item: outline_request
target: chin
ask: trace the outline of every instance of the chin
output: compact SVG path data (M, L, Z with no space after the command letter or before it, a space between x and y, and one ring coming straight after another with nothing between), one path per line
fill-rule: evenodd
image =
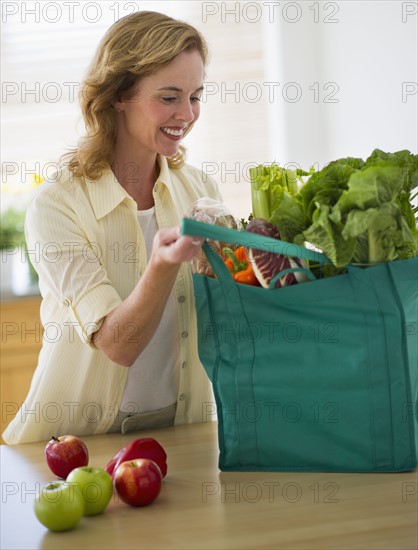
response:
M180 145L176 146L178 147L162 148L157 152L161 155L167 157L171 157L177 154L179 154L178 153L180 149Z

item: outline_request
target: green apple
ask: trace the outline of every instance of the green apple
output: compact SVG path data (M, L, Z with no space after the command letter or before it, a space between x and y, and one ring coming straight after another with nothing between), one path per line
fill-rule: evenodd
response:
M69 473L66 480L69 483L77 485L81 490L85 505L84 515L90 516L99 514L103 512L109 503L113 493L113 482L111 476L102 468L91 466L77 467Z
M34 504L34 509L37 519L46 527L52 531L63 531L73 529L79 522L84 512L84 499L80 488L70 484L63 480L57 480L44 485L37 495Z

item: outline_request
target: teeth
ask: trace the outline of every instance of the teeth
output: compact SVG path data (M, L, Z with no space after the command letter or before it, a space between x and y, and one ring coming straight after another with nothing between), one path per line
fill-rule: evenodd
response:
M183 130L173 130L168 128L162 127L161 129L166 133L170 135L178 137L182 135L183 134Z

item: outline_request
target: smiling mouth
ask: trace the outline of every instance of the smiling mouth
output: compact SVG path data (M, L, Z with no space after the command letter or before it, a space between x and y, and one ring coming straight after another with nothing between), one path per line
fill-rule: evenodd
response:
M164 134L173 139L180 139L184 134L185 129L184 128L175 130L170 128L164 127L160 127L160 129Z

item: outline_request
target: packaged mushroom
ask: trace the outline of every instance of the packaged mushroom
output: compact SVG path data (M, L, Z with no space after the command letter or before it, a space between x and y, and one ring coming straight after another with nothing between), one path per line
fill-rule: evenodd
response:
M209 197L202 197L193 203L187 214L188 217L201 222L222 226L233 229L239 230L243 229L240 220L236 218L224 204L217 200ZM204 274L209 277L215 276L203 250L200 250L192 260L192 269L194 273ZM224 258L223 248L229 246L229 243L211 240L208 241L216 253Z

